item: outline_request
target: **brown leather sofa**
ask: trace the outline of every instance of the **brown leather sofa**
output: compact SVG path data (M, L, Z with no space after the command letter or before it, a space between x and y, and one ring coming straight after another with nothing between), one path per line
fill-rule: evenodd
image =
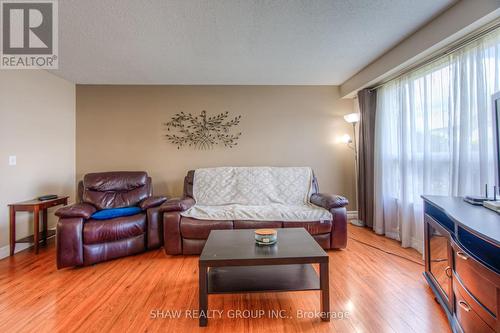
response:
M316 177L313 181L314 191L310 198L311 203L329 210L334 218L330 221L293 222L277 221L246 221L238 220L234 221L222 220L202 220L181 216L181 212L196 204L193 198L193 185L194 171L189 171L184 180L184 190L183 197L179 199L169 199L160 208L164 212L163 221L164 248L166 253L171 255L186 254L200 254L211 230L234 229L279 228L304 227L324 249L336 249L345 248L347 243L347 216L345 207L348 203L347 199L341 196L319 193Z
M167 200L167 197L153 197L151 179L146 172L107 172L103 173L92 173L85 175L78 187L78 203L64 207L54 213L60 218L57 224L57 268L76 266L89 265L104 261L142 252L148 249L160 247L162 235L158 234L161 229L157 226L162 222L158 207ZM138 214L105 220L96 220L91 218L92 214L99 210L114 208L128 207L131 206L139 206L142 211Z

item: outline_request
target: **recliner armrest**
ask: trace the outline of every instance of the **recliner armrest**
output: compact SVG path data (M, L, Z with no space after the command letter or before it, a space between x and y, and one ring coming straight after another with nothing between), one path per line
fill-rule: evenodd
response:
M347 206L349 202L348 201L345 197L338 195L329 194L321 193L316 193L311 195L310 202L315 205L318 206L322 207L328 210L335 208L338 208Z
M166 200L167 202L167 197L161 196L152 196L145 199L140 202L139 207L143 210L147 210L147 209L159 206L165 202Z
M193 198L187 197L185 198L175 198L167 200L160 208L162 212L167 212L184 211L190 208L195 205L195 201Z
M57 224L56 240L57 254L57 268L60 269L66 267L79 266L83 266L83 229L84 219L80 217L76 218L60 218Z
M97 211L96 207L88 203L77 203L72 205L66 206L59 209L54 214L60 218L80 218L89 219L93 213Z

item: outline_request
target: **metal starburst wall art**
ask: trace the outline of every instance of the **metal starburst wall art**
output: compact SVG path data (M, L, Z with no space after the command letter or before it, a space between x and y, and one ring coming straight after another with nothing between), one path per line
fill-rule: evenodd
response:
M241 135L241 132L232 135L229 131L240 123L241 115L228 120L229 114L227 111L211 117L207 116L207 112L204 110L197 116L182 112L174 115L170 121L164 124L168 132L165 136L170 143L177 145L178 149L185 146L191 146L200 149L210 149L217 145L222 145L226 147L232 148L237 145L237 141Z

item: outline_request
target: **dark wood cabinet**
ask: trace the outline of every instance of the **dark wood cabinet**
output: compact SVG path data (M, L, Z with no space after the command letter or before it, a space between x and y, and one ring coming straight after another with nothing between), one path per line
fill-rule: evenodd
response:
M452 310L453 302L452 277L452 252L450 242L450 233L431 217L428 215L424 215L425 227L425 235L426 273L426 277L431 280L435 288L434 292L439 294L443 304L450 311Z
M424 202L425 270L424 275L439 302L447 314L451 326L454 332L474 333L489 332L500 332L500 324L498 320L500 305L500 215L481 207L473 206L466 203L460 198L432 196L423 196Z

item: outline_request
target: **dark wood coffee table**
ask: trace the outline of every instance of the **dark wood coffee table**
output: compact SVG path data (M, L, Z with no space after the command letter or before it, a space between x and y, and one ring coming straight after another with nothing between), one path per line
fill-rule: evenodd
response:
M254 238L254 230L249 229L237 230L215 230L210 233L199 259L199 308L200 312L199 326L207 326L208 294L264 292L281 292L292 291L321 290L321 319L329 321L329 258L327 254L304 228L288 228L278 230L278 241L275 245L265 246L256 245ZM320 269L319 277L311 264L319 263Z

